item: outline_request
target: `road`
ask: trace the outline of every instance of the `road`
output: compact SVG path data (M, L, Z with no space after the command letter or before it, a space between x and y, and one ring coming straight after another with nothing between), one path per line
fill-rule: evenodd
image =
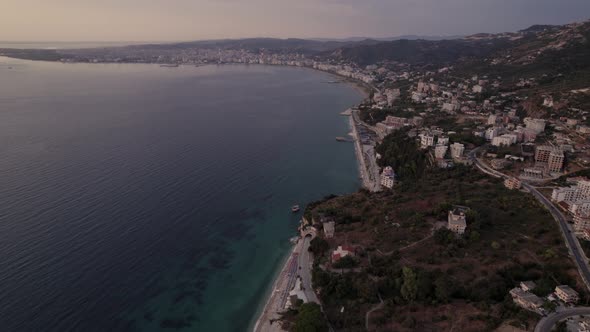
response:
M379 171L379 167L377 166L375 154L373 148L362 144L360 135L359 135L357 126L360 126L362 123L358 116L358 111L353 110L350 118L352 130L355 142L355 152L359 167L360 176L364 187L370 191L377 192L381 190Z
M577 266L583 281L586 285L586 287L590 289L590 269L578 241L569 228L565 217L557 207L534 187L526 182L522 182L522 187L529 191L536 199L548 209L557 222L566 241L566 245ZM493 169L479 160L476 155L478 148L470 152L469 155L474 164L478 169L487 174L495 177L505 179L510 177Z
M313 263L309 249L311 238L310 236L306 236L303 240L303 243L299 257L298 256L299 276L301 277L303 289L308 300L310 302L320 303L313 289L312 284L312 278L311 274L312 268L312 263Z
M577 307L575 308L569 308L562 311L551 314L546 317L542 318L536 326L534 332L550 332L554 325L560 321L569 317L580 315L590 315L590 307Z

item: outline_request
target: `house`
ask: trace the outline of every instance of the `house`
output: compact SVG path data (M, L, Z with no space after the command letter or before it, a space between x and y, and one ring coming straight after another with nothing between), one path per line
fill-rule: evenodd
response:
M323 224L323 228L324 234L327 239L333 238L334 237L335 229L335 222L333 221L329 221L331 222L324 222Z
M510 177L504 181L504 184L506 188L512 190L521 188L521 181L518 179L514 177Z
M523 290L528 292L529 291L530 291L537 287L536 286L535 282L531 281L524 281L520 283L520 288Z
M544 301L539 297L522 289L517 287L509 291L512 297L514 302L519 306L526 309L531 310L537 310L543 305Z
M531 293L527 292L522 289L517 287L518 288L514 288L509 292L512 297L514 302L519 306L526 309L531 310L536 310L540 308L544 303L542 299L535 295Z
M448 216L448 229L455 233L461 235L465 233L466 227L466 222L465 209L459 208L457 207L449 211Z
M338 246L336 250L334 250L331 256L332 262L336 262L342 258L348 256L354 256L354 248L353 248L349 246Z
M566 285L560 285L555 288L555 295L561 300L566 303L577 303L579 300L579 294L574 290L570 287Z

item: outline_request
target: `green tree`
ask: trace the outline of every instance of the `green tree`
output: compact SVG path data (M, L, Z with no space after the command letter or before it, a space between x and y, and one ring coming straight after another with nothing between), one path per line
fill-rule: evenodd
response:
M418 291L417 277L415 272L409 267L404 267L402 271L403 277L403 283L401 289L401 294L404 299L409 302L413 302L416 299Z
M455 237L454 233L446 228L441 228L436 231L435 230L434 237L435 243L436 243L440 245L447 245L453 242L455 238Z
M449 301L454 291L454 287L452 282L449 277L445 273L435 280L435 296L438 301L445 303Z
M310 243L309 251L311 251L314 255L319 256L323 254L329 249L329 245L327 241L322 238L318 237L315 237Z
M328 331L328 327L325 320L324 316L319 305L315 303L311 302L302 304L299 308L294 327L294 332L321 332Z

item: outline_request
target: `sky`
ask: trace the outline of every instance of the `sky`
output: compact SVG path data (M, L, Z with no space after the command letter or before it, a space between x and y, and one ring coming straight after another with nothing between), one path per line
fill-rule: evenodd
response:
M0 0L0 41L177 41L228 38L261 37L328 38L363 37L391 37L403 35L440 36L464 35L482 32L492 33L519 30L534 24L562 24L590 19L590 0L239 0Z

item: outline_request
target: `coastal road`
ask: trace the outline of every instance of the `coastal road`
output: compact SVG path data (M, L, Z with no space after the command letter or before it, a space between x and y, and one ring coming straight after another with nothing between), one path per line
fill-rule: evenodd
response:
M587 288L590 289L590 270L588 263L577 239L572 233L565 217L557 207L534 187L528 183L522 182L522 187L527 190L542 204L548 209L557 222L566 241L566 245L574 261ZM476 155L478 148L470 152L469 156L479 170L487 174L495 177L504 179L509 178L507 175L492 169L487 165L479 160Z
M358 110L353 110L351 114L351 124L355 146L355 152L359 166L359 170L363 185L367 189L373 192L377 192L381 190L379 171L376 161L376 157L372 145L365 148L366 146L362 144L360 136L358 132L358 126L362 125L362 121L358 118Z
M299 274L301 278L302 282L302 286L304 290L306 296L309 302L320 303L313 289L312 284L312 278L311 274L312 266L312 259L310 254L309 249L311 238L310 236L306 236L303 240L303 244L298 258Z
M590 315L590 307L577 307L575 308L567 308L562 311L553 313L541 319L534 329L534 332L550 332L554 325L560 321L567 318L579 315Z

